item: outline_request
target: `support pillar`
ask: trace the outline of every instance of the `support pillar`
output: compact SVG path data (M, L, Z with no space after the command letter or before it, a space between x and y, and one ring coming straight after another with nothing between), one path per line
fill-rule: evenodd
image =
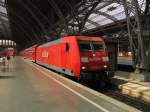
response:
M135 68L135 72L131 74L131 78L137 80L141 81L145 81L147 75L145 75L150 73L147 73L150 68L149 64L150 62L149 58L150 52L149 53L150 39L150 33L144 33L147 32L150 30L149 23L150 25L149 20L145 18L149 18L148 15L143 15L145 14L141 11L140 4L139 5L138 0L133 0L129 1L127 0L123 0L123 3L127 20L128 33L129 37L130 48L132 53L133 63L133 67ZM145 4L148 5L150 4Z

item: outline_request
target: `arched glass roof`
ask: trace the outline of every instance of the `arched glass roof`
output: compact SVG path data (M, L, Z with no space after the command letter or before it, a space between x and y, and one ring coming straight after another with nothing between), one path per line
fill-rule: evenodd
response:
M9 36L10 32L10 30L9 25L7 12L6 7L5 0L0 0L0 33L2 33L1 36L6 37L4 36Z
M120 3L114 2L110 2L106 1L108 2L104 1L106 2L102 2L98 4L98 5L93 12L89 17L85 25L85 30L87 30L95 28L101 26L106 25L110 23L114 23L113 22L121 20L126 19L126 17L123 5ZM146 0L138 0L139 4L139 9L140 7L141 11L144 11L145 9ZM132 6L131 0L127 0L128 2L128 7L130 7L132 11ZM131 10L130 16L134 16L134 9L132 12Z

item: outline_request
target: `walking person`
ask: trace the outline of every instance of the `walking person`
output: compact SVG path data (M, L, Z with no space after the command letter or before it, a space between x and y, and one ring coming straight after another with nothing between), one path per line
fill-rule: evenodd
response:
M2 66L5 67L6 63L5 57L3 57L2 60Z
M11 58L8 54L7 59L7 67L9 70L11 62Z

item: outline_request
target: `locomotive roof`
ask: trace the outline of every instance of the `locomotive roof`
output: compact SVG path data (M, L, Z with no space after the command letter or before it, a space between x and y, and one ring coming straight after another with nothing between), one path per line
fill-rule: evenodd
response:
M76 37L80 40L84 40L87 41L85 40L94 41L103 41L103 38L101 37L92 37L82 36L78 36Z
M61 37L60 39L56 39L58 40L51 41L39 46L39 48L47 47L47 46L56 44L57 43L61 41L62 39Z
M95 37L81 36L68 36L64 37L65 38L77 38L77 40L90 41L103 41L103 38L101 37ZM63 38L60 38L61 39L59 39L52 41L48 42L45 44L39 46L39 48L47 47L47 46L56 44L57 43L61 42Z

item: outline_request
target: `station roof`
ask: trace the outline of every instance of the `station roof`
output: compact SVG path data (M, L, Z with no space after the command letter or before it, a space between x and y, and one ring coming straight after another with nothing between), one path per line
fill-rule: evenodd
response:
M98 5L93 12L89 17L85 25L85 30L93 29L94 28L105 25L118 21L126 19L125 11L123 6L121 2L102 2L98 4ZM146 10L145 9L146 0L145 2L145 0L138 0L139 2L139 6L142 11ZM134 11L130 13L130 16L134 16L135 12L134 14ZM129 4L128 4L132 11L132 8L130 1Z
M63 26L63 24L61 25L65 20L72 21L77 17L81 17L85 15L86 12L88 16L83 29L83 32L86 31L96 28L102 27L108 25L108 24L117 23L121 21L126 19L124 8L121 1L119 0L95 0L93 1L97 1L97 5L93 4L91 6L90 4L90 0L56 0L58 1L52 0L43 0L45 1L39 0L0 0L0 28L1 38L8 38L12 37L12 39L18 43L23 48L30 46L33 44L41 42L45 42L51 40L51 38L55 38L53 34L54 33L59 32L58 27ZM138 0L139 6L141 11L145 11L145 8L146 0ZM134 10L132 10L132 5L131 0L127 0L128 4L128 7L130 7L132 11L131 10L130 16L134 16ZM92 9L94 5L95 5L94 10L93 10L88 14L86 10L91 9ZM84 4L84 2L87 2L86 6L81 4ZM72 20L67 18L72 17ZM76 22L75 20L74 24L75 26ZM72 14L72 12L76 13ZM73 15L78 14L75 16Z
M5 2L5 0L0 0L0 38L4 39L8 38L6 39L9 39L11 34L10 29L8 18L6 7Z

